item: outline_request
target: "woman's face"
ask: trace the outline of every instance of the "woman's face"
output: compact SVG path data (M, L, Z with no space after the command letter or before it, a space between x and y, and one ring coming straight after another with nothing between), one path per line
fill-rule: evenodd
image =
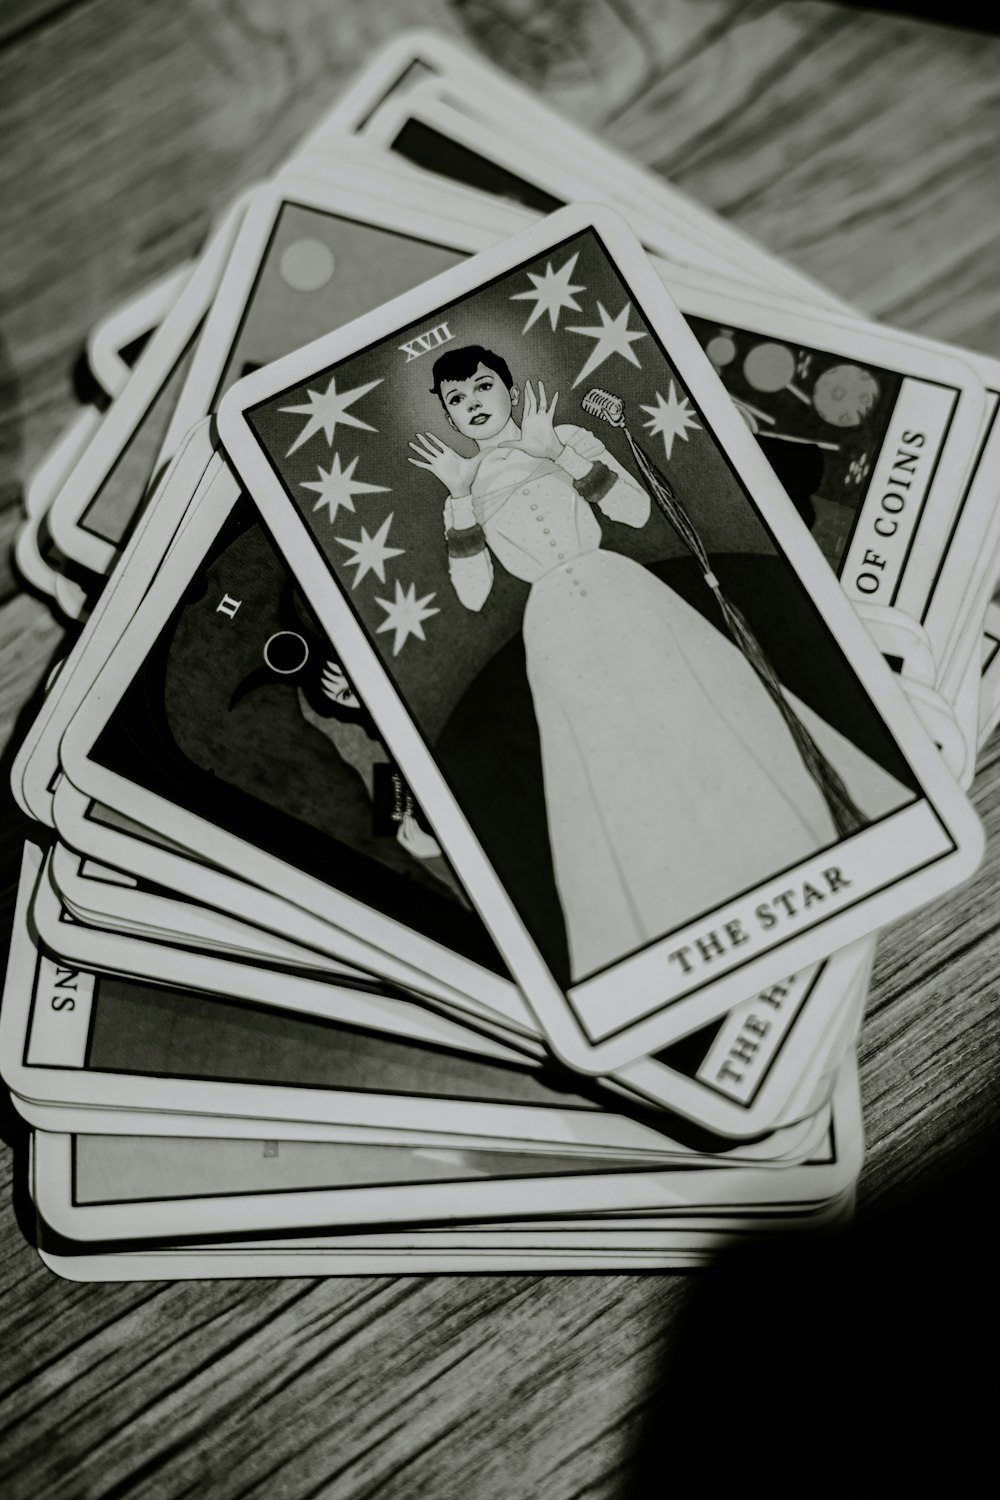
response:
M464 380L444 380L439 391L445 412L458 432L477 441L493 437L500 433L510 420L513 396L497 373L480 363L474 375Z

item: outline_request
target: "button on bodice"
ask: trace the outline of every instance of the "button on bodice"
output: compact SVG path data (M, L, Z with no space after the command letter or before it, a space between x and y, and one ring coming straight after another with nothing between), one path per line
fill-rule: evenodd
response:
M499 449L482 463L472 494L484 505L484 529L488 544L504 567L524 581L533 582L555 567L600 547L601 529L589 506L579 497L568 474L552 461L536 459L515 450L502 455Z

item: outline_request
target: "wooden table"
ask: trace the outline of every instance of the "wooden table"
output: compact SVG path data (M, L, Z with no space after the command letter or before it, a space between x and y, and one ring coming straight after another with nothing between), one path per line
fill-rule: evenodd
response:
M0 120L2 124L0 403L0 718L7 767L19 717L63 639L46 605L20 589L6 553L19 519L20 486L72 409L71 367L92 321L196 248L213 210L283 157L369 52L405 24L431 24L461 36L875 316L1000 356L1000 40L816 3L742 3L738 0L399 0L179 0L157 5L117 0L8 0L0 12ZM48 1274L25 1239L24 1132L8 1107L0 1163L0 1492L9 1496L545 1496L621 1496L650 1391L699 1280L683 1276L515 1276L100 1286L70 1285ZM1000 759L997 740L984 754L973 794L991 843L974 883L883 936L861 1049L868 1144L863 1211L954 1167L995 1128L1000 1041L997 1001ZM24 821L7 801L2 822L2 882L9 916Z

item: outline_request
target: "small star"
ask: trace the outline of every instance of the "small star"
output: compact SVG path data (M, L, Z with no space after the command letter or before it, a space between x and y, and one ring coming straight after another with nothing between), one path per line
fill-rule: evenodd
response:
M580 327L569 327L569 332L587 336L597 340L586 362L573 383L574 387L580 383L594 370L614 353L621 355L634 365L642 367L630 344L647 335L642 331L628 332L628 321L632 306L626 302L618 316L613 320L599 300L597 306L602 326Z
M336 389L336 378L332 377L325 393L308 390L306 404L279 409L283 412L306 415L308 419L286 456L290 456L316 432L322 430L331 448L335 429L338 422L348 425L373 431L378 431L372 425L347 412L346 408L381 383L381 378L350 391L339 394Z
M570 281L578 256L576 252L558 272L553 272L552 263L548 261L544 275L526 272L535 289L512 295L511 300L534 300L535 304L522 332L527 332L544 312L548 314L552 331L556 330L561 310L568 309L578 311L582 310L573 293L587 290L583 285L571 285Z
M354 480L352 477L358 461L358 457L353 458L347 466L342 468L339 454L333 453L330 471L325 471L318 465L319 481L302 481L300 486L318 493L319 497L313 507L314 512L324 506L328 507L330 524L334 522L339 508L343 506L346 510L354 512L353 495L363 493L386 492L389 487Z
M357 541L339 537L335 540L355 553L347 562L345 566L356 566L358 570L352 585L353 590L369 572L374 572L381 583L385 583L385 563L391 557L404 555L405 549L387 546L387 535L394 516L391 512L374 536L370 536L365 527L361 527L361 539Z
M649 415L650 419L642 425L654 435L662 435L666 458L670 459L675 438L680 437L686 442L688 438L688 430L703 430L694 418L693 412L686 397L678 398L673 381L670 379L667 401L659 392L655 392L656 406L641 405L641 409Z
M411 634L424 642L423 622L441 611L428 607L435 594L431 593L418 600L415 595L415 586L412 582L404 594L398 578L395 582L395 599L391 601L375 597L377 602L386 612L386 618L377 629L377 633L394 630L393 657L397 656Z

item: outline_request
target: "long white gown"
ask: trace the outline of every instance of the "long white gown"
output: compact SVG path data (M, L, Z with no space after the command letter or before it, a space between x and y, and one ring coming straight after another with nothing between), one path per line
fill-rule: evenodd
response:
M452 583L469 608L482 608L493 580L491 553L508 571L532 585L522 622L527 668L539 730L550 842L555 878L565 918L573 980L578 981L834 842L837 836L829 811L770 696L735 644L643 566L601 547L601 524L571 483L598 459L614 471L616 481L598 504L614 520L641 527L650 515L650 498L590 431L565 425L556 432L568 450L562 466L506 446L486 452L472 489L472 505L490 550L450 560ZM878 816L909 800L910 793L822 720L790 699L867 816ZM445 524L453 527L461 501L447 502Z

